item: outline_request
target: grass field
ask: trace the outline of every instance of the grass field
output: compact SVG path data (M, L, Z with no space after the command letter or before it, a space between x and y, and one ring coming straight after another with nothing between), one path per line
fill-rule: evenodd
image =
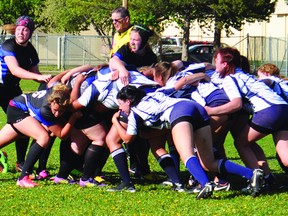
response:
M12 144L2 149L8 153L9 171L7 174L0 174L0 214L3 215L116 215L199 215L203 216L210 215L284 215L288 212L286 205L288 198L287 190L276 188L268 193L261 194L259 197L255 198L241 194L240 189L246 186L245 180L237 178L233 176L229 177L233 188L227 192L215 192L210 199L195 201L195 194L178 193L170 190L169 187L161 186L160 181L151 183L144 183L136 179L134 179L137 192L133 194L125 192L119 193L112 193L106 192L106 187L96 188L81 188L77 185L56 185L50 180L39 182L41 186L29 189L20 188L16 186L16 181L19 175L14 169L16 160L15 153L15 145ZM263 148L268 158L270 167L277 178L277 184L282 185L285 183L285 177L275 158L275 148L270 136L258 142ZM57 172L59 167L59 140L57 139L53 147L48 163L48 168L53 177ZM110 157L104 168L104 173L113 185L118 183L119 177L114 164ZM229 159L242 164L234 147L232 139L228 135L225 145ZM154 158L150 155L149 159L152 172L165 176ZM37 85L26 81L22 82L24 91L28 92L37 89ZM182 163L181 168L181 174L186 183L188 175ZM0 110L0 121L1 127L5 124L6 118L4 113Z

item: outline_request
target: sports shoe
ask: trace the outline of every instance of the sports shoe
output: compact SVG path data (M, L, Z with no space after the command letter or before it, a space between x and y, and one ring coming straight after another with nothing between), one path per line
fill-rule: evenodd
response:
M63 178L61 178L56 175L53 179L54 183L57 184L76 184L76 181L70 176L69 175L67 179ZM52 178L51 179L52 181Z
M173 189L174 191L182 193L182 192L186 192L186 190L184 188L183 184L179 183L174 183L172 187L172 191Z
M188 185L193 187L197 185L195 184L199 184L198 183L197 179L196 181L193 175L190 175L188 181Z
M259 169L255 169L253 172L253 175L251 179L250 180L251 193L252 197L255 197L259 195L264 184L263 175L263 170Z
M172 180L168 178L169 179L164 180L161 184L167 186L173 186Z
M197 193L198 194L202 189L202 188L201 184L197 182L197 183L192 186L190 186L187 188L187 192L190 193Z
M272 187L273 189L273 184L274 186L276 180L275 176L271 173L266 177L265 175L264 180L264 182L263 189L267 191L271 190Z
M117 187L113 188L110 188L106 190L110 192L115 192L126 191L132 193L136 192L136 190L133 184L134 183L128 182L130 183L124 182L122 181Z
M209 182L207 183L206 183L204 187L201 189L196 198L196 200L198 200L202 198L204 199L212 196L213 192L214 184L214 182Z
M83 187L91 187L98 186L100 183L95 180L96 179L90 178L87 180L85 181L81 179L83 178L80 178L79 183L80 186Z
M43 180L48 178L49 174L49 172L45 170L43 170L40 172L39 173L37 177L38 180Z
M229 191L231 186L229 182L222 183L216 182L215 184L214 191Z
M24 163L24 162L20 163L16 163L15 168L16 171L18 172L22 172L23 167Z
M2 151L0 151L0 173L7 173L8 171L8 163L7 161L8 157L6 152Z
M97 176L93 178L95 179L94 180L98 182L98 183L102 185L102 184L105 185L107 184L107 181L104 176Z
M18 179L16 185L24 188L31 188L37 186L38 186L40 185L32 181L29 177L30 176L25 176L24 178L20 180L21 179Z

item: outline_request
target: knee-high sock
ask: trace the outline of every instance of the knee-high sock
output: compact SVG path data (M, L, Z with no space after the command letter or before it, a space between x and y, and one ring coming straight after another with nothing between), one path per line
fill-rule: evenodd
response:
M91 144L90 144L85 153L84 160L84 164L83 171L82 180L87 180L91 177L94 178L94 174L98 165L102 155L104 151L105 150L103 146L99 146Z
M170 154L172 158L178 173L180 176L180 157L178 152L175 146L169 146L169 154Z
M136 170L141 172L142 175L146 175L150 173L150 167L148 162L148 158L150 147L146 139L141 138L138 136L136 136L136 138L133 142L128 145L127 146L127 151L129 155L130 167L130 169L136 169Z
M121 179L125 182L131 182L131 180L128 169L128 166L126 153L123 148L121 148L116 150L111 153L112 157L120 175Z
M19 163L24 163L29 143L29 138L22 138L24 139L20 139L15 142L16 149L17 161L16 163L21 164Z
M163 154L158 160L158 162L159 164L168 176L171 179L172 183L181 183L181 181L174 164L173 160L169 154Z
M206 173L202 167L200 163L198 158L196 156L192 156L185 162L185 166L188 170L199 183L204 187L207 182L209 182L209 181L208 177Z
M38 173L42 171L42 170L46 170L47 168L47 164L50 153L54 142L56 138L55 136L53 137L51 137L49 143L48 147L46 148L40 156L37 170L36 172Z
M218 169L219 173L224 174L234 174L239 176L244 177L249 180L252 178L253 174L253 170L249 168L236 164L228 160L222 159L218 161Z
M107 161L107 158L108 160L110 154L109 149L108 149L104 147L103 146L103 151L101 157L100 156L98 165L94 174L94 176L100 176L102 175L102 171Z
M19 179L23 179L23 178L31 173L35 164L39 158L41 154L44 150L45 149L38 144L39 143L34 143L29 150L27 157L24 164L23 169L19 178Z
M71 143L70 139L68 139L64 141L61 141L60 146L60 167L57 176L61 178L67 178L72 170L77 167L80 167L82 171L83 163L83 156L81 155L77 155L76 153L72 151L71 147Z

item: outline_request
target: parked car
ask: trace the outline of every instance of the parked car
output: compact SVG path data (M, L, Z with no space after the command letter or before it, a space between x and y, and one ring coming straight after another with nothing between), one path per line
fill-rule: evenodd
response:
M168 36L170 37L163 37L161 38L162 48L162 53L169 53L173 52L178 53L182 52L182 46L183 38L181 37L172 37Z
M214 48L213 44L210 43L206 44L196 44L188 47L188 61L197 63L198 62L208 62L212 63L213 59L214 52ZM183 52L175 53L169 52L171 53L163 53L161 60L163 61L167 61L171 62L172 61L181 59L182 53ZM223 47L228 45L226 45L226 44L222 44Z

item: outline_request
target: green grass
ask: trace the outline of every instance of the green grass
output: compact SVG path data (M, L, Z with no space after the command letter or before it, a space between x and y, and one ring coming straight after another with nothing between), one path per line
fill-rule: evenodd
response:
M288 196L287 191L274 190L269 193L263 194L256 198L250 196L246 196L240 193L240 189L246 186L245 180L237 178L233 176L229 177L232 185L232 190L227 192L215 192L210 199L195 201L195 194L176 193L157 183L143 184L134 178L137 192L133 194L125 192L121 193L112 193L106 192L106 187L102 188L81 188L77 185L54 185L52 181L40 181L40 187L29 189L16 187L16 181L19 175L14 170L16 158L15 151L15 145L11 144L2 149L8 153L9 171L7 174L0 174L0 205L1 215L107 215L199 215L203 216L210 215L220 216L225 215L285 215ZM259 142L263 148L268 158L270 167L277 178L277 183L284 184L284 175L275 158L275 148L270 135ZM57 139L53 147L48 163L49 172L53 175L57 173L59 166L59 140ZM113 184L118 184L119 177L114 164L110 157L104 168L105 175L110 179ZM229 158L235 162L242 164L236 151L233 145L232 139L228 135L225 145ZM149 160L152 172L159 174L164 174L154 158L150 155ZM31 84L31 82L24 82L22 87L26 92L36 90L38 85ZM1 127L7 121L4 113L0 111L0 121ZM182 175L186 182L188 175L182 163L181 167Z

